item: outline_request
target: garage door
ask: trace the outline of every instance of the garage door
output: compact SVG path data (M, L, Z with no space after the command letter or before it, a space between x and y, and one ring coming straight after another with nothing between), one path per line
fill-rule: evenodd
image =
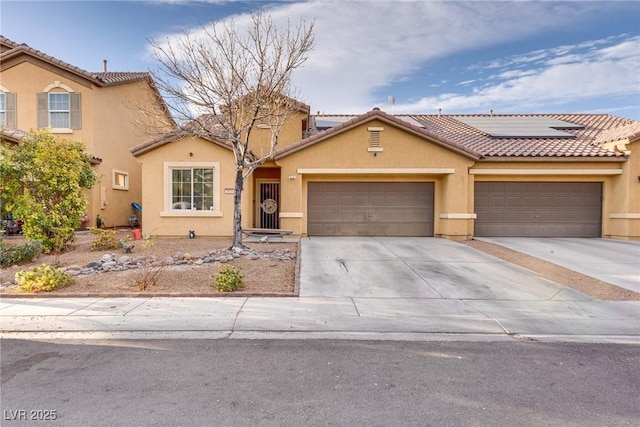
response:
M433 236L433 202L434 188L433 183L409 182L394 182L390 183L376 182L310 182L308 186L308 234L317 236L326 235L407 236Z
M560 183L538 182L477 182L475 186L475 210L477 217L475 224L475 235L481 237L517 237L521 236L540 237L601 237L601 204L602 188L601 183Z

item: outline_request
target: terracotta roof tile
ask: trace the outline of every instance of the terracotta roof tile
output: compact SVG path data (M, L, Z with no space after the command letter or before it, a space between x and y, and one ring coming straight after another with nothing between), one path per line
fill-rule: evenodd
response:
M640 139L640 122L633 121L630 123L623 126L611 128L600 133L594 141L594 143L598 145L627 139L630 142Z
M5 50L0 54L0 62L14 56L24 53L32 56L81 76L91 81L98 86L106 86L150 78L149 72L90 72L78 67L72 65L54 57L46 54L25 44L19 44L8 39L0 35L0 43Z
M554 157L567 158L612 157L626 157L623 153L601 147L603 143L621 138L640 139L640 122L605 114L532 114L510 115L406 115L392 116L381 111L375 110L364 115L320 115L312 116L312 123L337 123L328 129L314 129L309 137L278 151L276 156L284 156L325 139L336 133L354 126L374 113L396 123L402 123L406 128L416 131L433 140L483 158L502 157L544 158ZM553 119L580 125L580 129L561 129L570 136L564 137L494 137L458 120L466 117L506 117L523 118L532 117Z
M483 117L479 115L441 115L410 115L412 119L420 123L428 130L464 145L481 153L483 157L621 157L625 155L599 147L599 137L603 132L614 131L631 123L639 123L626 119L604 114L531 114L527 115L503 115L499 117L545 117L568 122L582 126L582 129L562 129L572 137L555 137L551 138L537 137L493 137L457 120L456 117Z

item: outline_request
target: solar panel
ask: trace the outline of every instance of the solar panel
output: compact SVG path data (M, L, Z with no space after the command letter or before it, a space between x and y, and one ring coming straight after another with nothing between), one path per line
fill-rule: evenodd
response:
M518 117L488 116L478 117L454 116L455 119L493 137L552 138L552 137L573 138L576 136L568 132L564 132L560 129L582 129L583 126L547 117Z
M316 124L316 128L321 129L326 129L334 127L352 119L356 116L324 116L320 117L316 117L315 120Z

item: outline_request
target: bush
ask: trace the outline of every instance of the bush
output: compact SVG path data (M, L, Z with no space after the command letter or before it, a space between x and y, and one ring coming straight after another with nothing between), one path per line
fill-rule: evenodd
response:
M18 265L28 263L38 256L42 251L42 245L36 241L16 246L9 247L4 245L4 243L0 240L0 267L6 267L14 265Z
M239 270L235 267L228 265L222 265L218 274L214 277L215 281L214 285L217 290L221 292L232 292L238 289L243 287L243 281L244 277Z
M73 239L75 229L80 226L82 217L88 205L88 197L84 189L91 189L98 179L92 167L90 158L85 152L85 146L80 142L69 141L43 130L36 132L29 132L20 142L9 149L0 144L0 176L2 176L2 190L0 200L6 210L11 211L14 217L23 221L22 232L29 240L41 242L43 253L61 253Z
M91 228L90 231L95 236L91 243L90 249L93 251L99 251L116 249L121 246L120 242L116 239L116 230L111 230L96 228Z
M59 288L67 286L73 283L74 278L54 267L44 264L43 265L18 272L15 277L19 289L25 292L31 293L42 292L49 292Z

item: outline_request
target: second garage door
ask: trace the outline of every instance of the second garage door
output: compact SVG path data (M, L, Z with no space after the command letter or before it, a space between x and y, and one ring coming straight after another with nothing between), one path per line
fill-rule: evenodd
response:
M601 237L601 203L602 187L601 183L539 182L476 182L475 187L475 210L477 215L474 234L479 237Z
M433 236L434 187L433 183L415 182L310 182L308 186L308 235L320 236L325 235L408 236Z

